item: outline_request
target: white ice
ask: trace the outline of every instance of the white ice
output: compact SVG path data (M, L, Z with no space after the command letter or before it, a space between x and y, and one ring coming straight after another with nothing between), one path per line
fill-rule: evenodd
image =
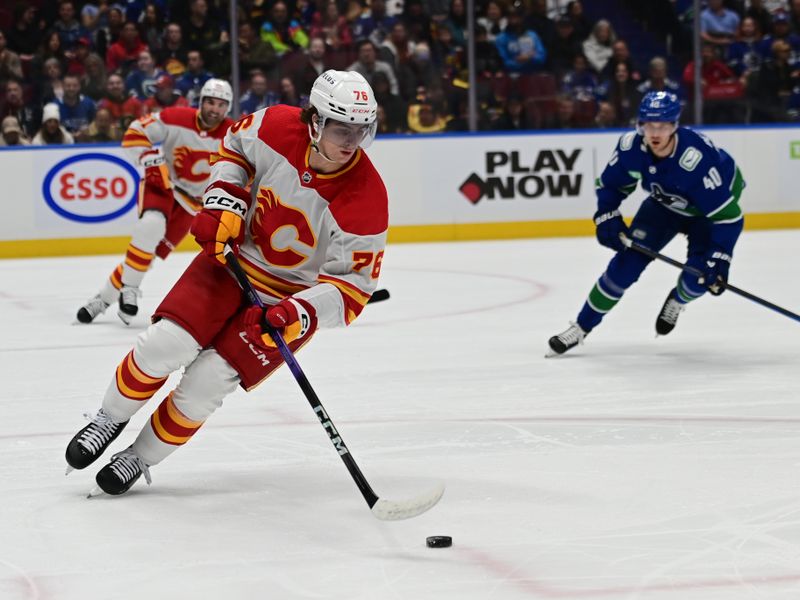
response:
M220 599L467 600L497 599L796 600L800 595L800 398L797 392L800 324L733 294L703 298L684 311L673 334L655 339L654 320L679 271L655 262L586 343L559 359L544 359L547 339L567 327L611 255L591 238L389 246L380 283L393 297L368 307L351 329L321 332L298 359L370 483L380 496L400 500L445 482L447 491L438 506L414 520L387 523L374 519L291 375L285 369L252 393L235 392L187 446L153 469L153 486L140 481L127 496L86 498L99 465L64 476L64 449L72 434L85 424L82 413L96 411L116 366L145 326L149 314L192 257L184 253L157 264L145 281L142 314L126 329L111 310L91 326L73 325L76 309L97 290L119 256L0 261L0 600ZM800 311L796 264L800 251L800 232L745 232L736 251L730 282L792 310ZM129 444L164 393L136 415L110 453ZM452 549L428 549L424 538L438 533L454 537ZM682 259L684 242L674 242L664 252Z

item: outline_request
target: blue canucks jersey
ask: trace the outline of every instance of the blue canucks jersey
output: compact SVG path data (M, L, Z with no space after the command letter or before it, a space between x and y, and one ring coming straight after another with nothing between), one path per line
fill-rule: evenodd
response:
M623 200L634 191L639 183L652 199L670 211L688 217L704 217L720 227L714 227L716 240L722 247L732 246L742 226L743 216L738 202L745 183L732 157L724 150L716 147L706 136L685 127L679 127L675 134L677 141L671 156L658 158L646 147L643 136L635 131L622 135L609 162L597 182L598 211L604 213L617 209Z

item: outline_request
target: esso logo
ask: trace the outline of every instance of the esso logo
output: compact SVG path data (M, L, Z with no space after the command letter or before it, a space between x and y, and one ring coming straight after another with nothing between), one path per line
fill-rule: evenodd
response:
M86 153L64 159L52 167L45 177L42 190L45 200L52 210L61 216L70 220L86 223L99 222L112 220L124 214L136 205L139 177L137 170L126 161L113 155L98 153Z

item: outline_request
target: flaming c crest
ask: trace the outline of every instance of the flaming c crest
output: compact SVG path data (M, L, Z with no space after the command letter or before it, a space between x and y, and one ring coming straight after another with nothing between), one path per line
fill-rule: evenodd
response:
M207 180L210 175L210 167L209 167L211 152L207 150L198 150L185 146L174 148L173 155L173 167L177 177L183 180L198 183L202 183Z
M306 215L302 210L283 204L280 199L271 188L259 187L256 197L257 204L250 226L251 237L260 250L267 261L274 265L289 268L299 265L307 259L309 255L297 249L289 247L273 247L273 235L282 228L291 227L294 231L293 237L295 241L311 249L316 246L316 239Z

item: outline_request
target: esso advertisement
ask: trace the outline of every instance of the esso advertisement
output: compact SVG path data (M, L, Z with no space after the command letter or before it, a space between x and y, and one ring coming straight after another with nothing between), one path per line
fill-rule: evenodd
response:
M136 205L139 180L139 175L136 169L120 157L102 153L84 153L64 159L53 166L44 178L42 193L47 205L60 216L70 220L85 223L94 223L113 220L123 215Z

